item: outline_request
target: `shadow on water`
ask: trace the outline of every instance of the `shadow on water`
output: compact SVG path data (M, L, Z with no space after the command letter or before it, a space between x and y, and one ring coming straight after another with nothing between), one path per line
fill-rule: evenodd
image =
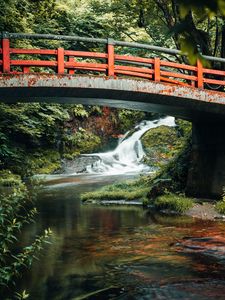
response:
M79 197L80 193L93 190L112 181L125 179L117 176L113 178L90 176L73 176L75 177L52 178L39 194L38 206L39 214L36 223L27 227L21 238L21 245L26 245L46 228L50 227L54 232L51 245L47 246L39 261L35 262L31 271L26 274L19 288L29 290L32 300L103 299L225 299L225 267L222 254L225 253L225 243L223 239L225 231L225 225L219 222L201 221L192 219L188 217L166 216L152 213L139 207L132 206L126 207L118 206L106 207L94 205L88 206L81 203Z

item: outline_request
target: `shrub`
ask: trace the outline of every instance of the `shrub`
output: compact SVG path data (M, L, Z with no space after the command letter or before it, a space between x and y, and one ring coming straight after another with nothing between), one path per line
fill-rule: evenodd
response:
M0 186L8 187L17 186L21 184L21 180L19 175L12 174L10 170L4 170L0 171Z
M224 214L225 214L225 200L224 200L217 202L215 206L215 208L219 213Z
M167 194L165 195L159 196L154 202L154 204L155 208L160 209L168 209L179 213L183 213L192 207L194 203L193 200L193 199L178 195L172 194Z
M224 214L225 214L225 187L223 190L223 196L222 200L217 202L215 206L215 208L219 213Z
M92 134L94 133L89 132L82 128L80 128L74 133L69 135L65 135L64 138L65 143L66 147L65 152L69 154L73 153L74 151L82 153L88 153L92 152L96 150L100 147L101 143L101 140L99 136Z
M60 156L59 152L58 152L54 150L39 149L35 151L36 152L26 154L25 163L26 174L23 175L29 176L35 174L50 174L59 169L60 169L61 165Z
M30 266L38 251L42 249L44 243L48 242L48 238L51 233L51 230L46 230L42 236L38 236L31 245L29 245L19 250L14 250L17 248L17 241L18 235L21 231L24 225L33 221L37 212L35 207L33 205L34 195L30 192L28 190L23 182L17 177L17 185L10 190L4 191L0 193L0 294L3 295L6 288L8 292L13 292L14 288L13 288L16 278L20 276L22 269ZM9 179L13 176L10 172L9 174Z

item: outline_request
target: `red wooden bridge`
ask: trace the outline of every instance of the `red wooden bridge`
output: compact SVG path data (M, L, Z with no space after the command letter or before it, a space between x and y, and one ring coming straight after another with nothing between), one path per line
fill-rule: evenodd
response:
M150 80L157 82L168 82L174 84L185 86L190 86L200 88L209 88L207 84L225 86L225 71L218 70L214 69L204 68L199 59L196 66L180 63L173 61L163 60L158 57L148 57L156 55L152 54L156 52L172 55L181 55L181 51L171 49L142 44L117 41L110 39L104 39L84 38L73 36L57 36L51 35L29 34L4 33L1 35L2 43L0 50L0 72L4 74L27 74L40 73L71 74L75 74L79 71L85 71L85 74L90 74L91 72L95 74L115 77L118 76L133 77ZM51 49L23 49L14 47L10 42L16 39L40 39L82 42L106 45L106 51L102 53L90 51L85 51L67 50L63 48ZM144 50L146 57L137 57L129 55L120 55L115 52L123 52L124 47L137 48ZM216 61L225 64L225 59L206 56L204 57L210 61Z
M223 68L225 64L225 59L207 56L203 56L213 65L217 65L219 69L211 68L205 68L198 59L196 67L181 62L185 60L185 56L178 50L159 47L146 44L132 43L110 39L101 39L72 36L62 36L39 34L5 33L1 34L0 63L0 91L1 101L7 102L26 101L45 101L82 103L91 104L100 104L161 112L189 119L199 118L199 114L195 112L215 114L223 112L217 104L225 104L225 94L220 92L224 90L225 82L225 72ZM78 42L89 47L103 49L102 51L83 51L60 48L54 49L39 49L34 46L30 49L24 49L14 46L19 44L17 40L29 40L36 42L43 40L47 45L49 40L57 40L59 45L67 42L67 47L74 48ZM143 56L133 56L129 54L133 48L139 49ZM195 100L199 100L206 105L197 105ZM209 107L205 103L215 104ZM167 58L161 60L162 55ZM186 98L190 100L187 104Z

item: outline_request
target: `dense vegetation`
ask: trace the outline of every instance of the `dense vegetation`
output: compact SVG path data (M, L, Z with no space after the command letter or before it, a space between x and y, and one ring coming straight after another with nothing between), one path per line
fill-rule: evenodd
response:
M2 169L8 169L15 173L26 177L38 173L45 174L52 173L60 168L61 160L63 158L71 159L80 154L96 151L102 148L111 137L124 132L134 124L145 116L145 113L139 112L134 112L131 118L131 112L126 110L119 110L104 108L100 108L95 106L85 107L81 105L38 104L18 104L12 105L0 104L0 140L1 144L0 153L0 165Z
M17 279L20 275L22 270L31 266L32 262L36 257L38 252L43 248L44 243L48 243L51 233L50 229L46 230L45 231L42 236L37 236L33 242L33 243L22 248L14 245L18 242L21 231L25 225L33 222L38 210L34 207L35 193L35 189L28 190L25 184L22 182L20 177L9 172L1 171L0 174L0 183L1 187L0 200L0 271L0 289L1 299L4 299L4 294L8 300L10 295L11 298L24 299L29 296L25 290L21 294L19 290L15 293L15 284Z
M22 229L24 224L33 220L35 210L29 201L33 199L20 177L24 178L37 173L51 173L59 169L62 158L72 159L80 153L96 151L109 141L109 137L125 132L134 124L147 116L143 113L96 107L85 107L81 105L63 105L42 103L5 105L0 103L0 167L1 171L0 186L9 186L10 190L0 195L0 229L1 234L0 253L0 285L11 286L16 277L20 272L22 265L29 266L36 251L49 234L49 231L16 254L14 250L18 232ZM115 39L150 43L155 45L180 48L184 51L189 53L189 58L194 64L200 53L225 57L225 30L224 1L191 1L175 0L122 0L90 0L86 1L74 0L65 1L61 0L0 0L0 31L76 35L94 37L111 37ZM142 139L151 159L155 158L155 166L161 166L171 158L175 158L158 176L155 180L171 178L173 189L183 190L187 168L184 159L188 156L189 142L185 147L182 154L178 155L179 150L183 147L183 139L179 145L176 138L177 133L161 128L149 133ZM112 193L112 197L122 198L118 188L125 188L127 193L125 198L133 199L138 197L145 201L150 198L148 191L149 181L142 179L137 183L120 185L113 188L106 188L103 193ZM13 42L19 47L47 47L52 48L61 45L60 41L21 40ZM90 44L64 42L63 45L70 49L79 49L83 50L94 49L98 50L96 45ZM143 50L133 49L125 49L128 54L140 54L150 57L152 53L143 53ZM152 138L161 145L157 149L149 142ZM26 292L17 297L23 299L27 298ZM165 55L166 59L176 59ZM162 141L161 134L167 138ZM176 57L181 62L184 58ZM118 48L118 52L123 51ZM165 189L164 185L161 190Z

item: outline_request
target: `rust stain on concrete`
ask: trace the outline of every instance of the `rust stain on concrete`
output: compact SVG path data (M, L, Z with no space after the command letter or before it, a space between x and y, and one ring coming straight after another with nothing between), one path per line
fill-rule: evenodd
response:
M225 113L225 93L221 92L177 85L166 83L137 79L120 78L99 76L81 75L33 74L8 74L0 74L0 96L3 100L3 91L10 96L10 90L20 88L21 98L22 100L22 93L21 88L29 88L30 98L39 96L38 88L44 90L41 97L62 97L74 98L78 97L83 98L87 97L87 92L90 98L101 98L109 101L110 105L113 100L130 101L137 102L137 110L140 102L148 105L157 104L178 107L188 107L195 111L195 103L202 103L200 108L204 111L204 103L208 103L207 111L210 112L210 107L216 104L220 106ZM217 106L216 113L221 113ZM15 95L15 101L19 99ZM35 87L35 92L31 89ZM62 88L61 93L60 88ZM50 89L51 93L49 94Z

